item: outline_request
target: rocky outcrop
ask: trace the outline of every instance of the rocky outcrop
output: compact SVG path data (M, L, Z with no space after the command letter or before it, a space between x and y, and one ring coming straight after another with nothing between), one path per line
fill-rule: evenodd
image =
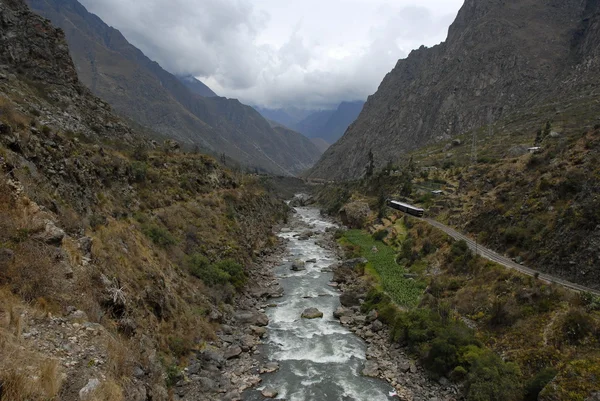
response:
M370 96L360 116L339 141L328 149L309 175L314 178L343 179L357 178L364 174L369 152L373 153L376 166L381 167L390 161L397 162L406 153L433 141L445 140L510 116L533 124L535 131L540 120L554 118L555 107L536 108L536 116L526 113L535 106L579 102L598 93L600 65L599 51L600 33L597 0L552 0L541 3L522 0L508 2L496 0L467 0L450 28L446 42L431 48L422 47L398 62L395 68L387 75L374 95Z

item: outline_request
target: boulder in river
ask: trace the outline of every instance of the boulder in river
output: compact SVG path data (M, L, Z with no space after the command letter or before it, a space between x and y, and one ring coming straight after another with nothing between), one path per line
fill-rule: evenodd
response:
M306 270L305 263L305 262L298 259L297 259L293 261L291 268L291 270L296 271L301 271Z
M270 388L264 388L261 393L264 397L269 398L273 398L277 397L278 393L278 391L274 389Z
M309 319L322 318L323 316L323 312L322 312L316 308L308 308L303 311L303 312L301 316L303 318Z
M275 362L270 362L260 369L260 372L261 374L266 373L272 373L278 370L279 370L280 367L279 363Z

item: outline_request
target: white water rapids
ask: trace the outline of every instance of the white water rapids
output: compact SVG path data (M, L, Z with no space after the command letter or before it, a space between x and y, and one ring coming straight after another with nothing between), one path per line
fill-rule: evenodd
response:
M260 349L264 362L274 361L280 364L278 372L260 375L263 381L259 387L245 393L244 401L265 400L259 391L266 388L278 391L277 399L285 399L289 401L383 401L392 399L387 394L394 389L383 381L365 377L361 375L365 359L366 346L362 340L340 324L333 316L333 312L340 304L338 291L329 285L333 273L320 271L337 261L335 253L315 244L322 237L318 235L306 240L299 240L296 235L307 229L320 233L334 225L321 218L316 208L296 208L297 214L293 217L305 224L293 224L294 230L280 233L281 237L289 239L287 246L288 253L275 271L285 292L283 297L276 300L277 306L266 310L270 320L268 335ZM325 314L322 319L301 319L303 309L316 307ZM307 263L304 271L291 271L291 264L295 259L305 260L316 259L316 263Z

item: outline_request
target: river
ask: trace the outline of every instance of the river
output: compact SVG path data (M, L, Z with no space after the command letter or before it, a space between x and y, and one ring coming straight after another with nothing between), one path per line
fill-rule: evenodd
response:
M285 291L284 297L277 299L277 306L268 308L266 312L269 318L268 335L259 349L264 362L278 362L281 368L276 372L261 375L262 383L256 388L244 394L244 401L265 400L260 391L265 388L276 390L278 394L276 398L291 401L380 401L392 399L387 394L394 389L384 381L361 376L361 371L366 360L365 356L366 346L362 340L340 324L333 316L333 312L340 304L338 291L329 285L333 273L323 270L338 260L335 253L322 247L318 243L326 229L335 225L320 217L318 209L299 207L290 222L290 228L282 230L279 236L287 240L287 254L280 265L275 268L275 273ZM322 319L304 319L300 317L303 310L312 307L318 308L324 315ZM306 271L291 271L292 262L298 259L304 261L316 259L316 263L306 263ZM299 240L297 235L308 229L320 233L307 240Z

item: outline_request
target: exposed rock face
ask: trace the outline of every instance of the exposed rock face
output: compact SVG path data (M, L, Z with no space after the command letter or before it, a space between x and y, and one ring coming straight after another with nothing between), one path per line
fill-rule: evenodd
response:
M397 161L404 153L418 148L429 142L450 138L488 124L490 119L497 120L530 109L536 105L549 104L555 101L565 102L594 94L598 87L600 28L597 0L551 0L540 2L525 0L506 1L494 0L467 0L450 28L447 41L431 48L422 47L398 62L395 68L384 79L376 93L370 97L358 119L338 142L329 148L309 174L313 177L335 179L357 178L363 174L368 161L369 149L373 152L376 165L381 166L390 161ZM552 107L549 111L538 111L551 119L555 111Z
M344 225L345 225L351 228L363 228L366 223L370 213L371 212L369 206L366 202L356 201L348 204L343 207L340 211L340 217Z
M300 134L289 130L275 130L258 112L234 99L215 97L205 97L198 94L198 81L184 83L161 67L128 42L119 31L110 27L75 0L26 0L30 7L64 30L77 71L81 80L92 92L108 102L118 111L135 121L161 134L192 146L196 145L215 154L222 153L245 164L283 175L292 175L312 166L321 153L312 142ZM63 73L76 78L72 64ZM68 49L63 46L62 52L68 58ZM204 96L212 93L203 91Z

